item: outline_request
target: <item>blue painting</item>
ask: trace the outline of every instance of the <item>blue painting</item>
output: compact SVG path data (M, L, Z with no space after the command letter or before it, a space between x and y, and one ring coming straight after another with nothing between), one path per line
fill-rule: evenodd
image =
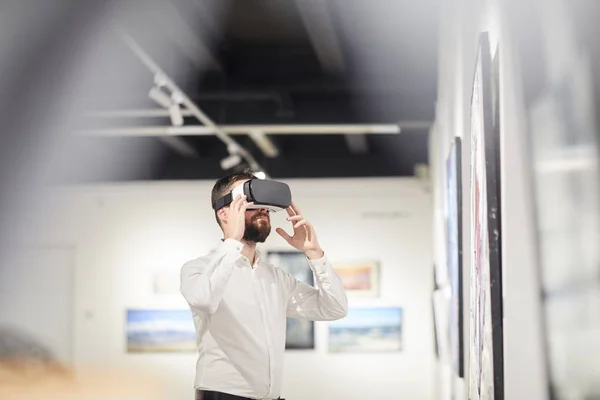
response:
M155 352L192 352L196 351L196 334L191 311L186 309L136 309L134 310L127 310L127 319L126 323L127 335L127 351L148 353Z
M380 352L401 351L403 346L402 336L403 320L403 308L391 307L377 308L351 308L345 318L329 323L329 352Z

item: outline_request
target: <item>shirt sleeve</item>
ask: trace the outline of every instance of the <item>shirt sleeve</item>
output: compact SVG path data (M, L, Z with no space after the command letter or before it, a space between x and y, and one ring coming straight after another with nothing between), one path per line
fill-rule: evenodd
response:
M287 311L287 317L307 319L318 321L336 320L345 317L348 311L348 307L347 296L340 279L329 260L324 255L321 259L313 260L308 259L309 265L314 274L315 286L313 287L303 282L297 280L289 274L285 275L288 282L289 292Z
M208 256L185 263L181 269L180 278L180 289L183 296L191 307L207 313L212 314L216 311L222 298L227 284L235 266L243 261L241 253L243 246L241 242L231 239L226 239Z

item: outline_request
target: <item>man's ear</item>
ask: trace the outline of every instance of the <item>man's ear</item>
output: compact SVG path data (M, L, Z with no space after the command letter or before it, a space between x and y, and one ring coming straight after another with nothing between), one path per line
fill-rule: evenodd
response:
M223 223L226 223L227 221L227 214L228 216L227 210L226 208L222 208L218 210L217 213L218 216Z

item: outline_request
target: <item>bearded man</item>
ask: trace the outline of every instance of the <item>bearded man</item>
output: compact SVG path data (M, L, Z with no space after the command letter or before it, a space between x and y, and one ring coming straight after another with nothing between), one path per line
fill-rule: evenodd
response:
M276 266L269 264L256 250L257 243L264 243L272 231L269 210L248 202L246 196L239 195L229 204L215 210L215 217L224 234L215 250L209 254L185 263L181 270L181 292L191 310L197 334L198 356L196 368L195 391L196 399L209 400L260 399L280 399L287 317L321 321L341 319L347 315L347 297L341 281L320 245L313 227L303 216L294 202L286 210L293 229L292 236L279 227L276 231L291 247L305 254L314 276L314 287L300 281ZM238 186L257 177L248 171L231 174L218 180L212 189L212 203L230 193Z

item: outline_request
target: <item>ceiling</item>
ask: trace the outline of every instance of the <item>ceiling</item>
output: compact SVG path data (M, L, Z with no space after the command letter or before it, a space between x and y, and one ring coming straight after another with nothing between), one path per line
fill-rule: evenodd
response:
M417 164L428 163L428 131L434 118L437 83L437 0L408 1L402 0L170 0L151 0L106 11L150 58L207 117L250 153L272 178L305 178L399 176L413 176ZM154 117L140 116L139 110L162 110L148 95L155 76L120 38L102 29L103 35L89 42L90 50L79 87L78 104L85 118L77 122L78 136L73 152L94 149L85 159L91 165L106 165L106 155L113 151L132 155L130 168L96 168L95 173L86 175L87 180L214 179L222 175L221 160L228 155L226 145L211 132L161 134L158 128L172 125L167 110ZM373 126L400 129L400 133L367 133ZM195 116L185 115L183 127L203 125ZM260 147L266 143L275 149L276 156L266 154ZM246 131L235 130L241 126L255 129L254 138ZM298 124L309 128L307 133L294 132ZM338 128L326 131L331 124Z

